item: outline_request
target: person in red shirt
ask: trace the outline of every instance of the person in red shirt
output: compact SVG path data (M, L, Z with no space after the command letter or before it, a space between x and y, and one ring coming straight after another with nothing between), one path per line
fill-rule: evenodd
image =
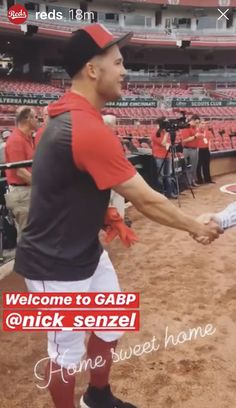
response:
M171 198L177 198L177 194L174 194L171 179L172 167L171 156L168 152L170 145L170 137L169 133L165 131L164 126L164 118L157 119L157 125L155 130L152 134L151 138L152 142L152 151L155 158L157 170L158 178L160 185L161 190L165 193L166 197Z
M35 149L34 140L32 136L33 132L37 129L38 123L35 111L29 107L20 107L16 114L16 126L7 140L5 147L5 154L6 162L9 163L33 159ZM23 229L26 225L28 215L30 199L31 185L32 179L31 168L20 168L18 169L12 169L6 170L6 176L9 187L9 191L5 196L6 204L7 208L12 210L15 219L17 231L17 239L19 240Z
M199 185L196 183L197 175L198 153L198 139L200 136L198 129L200 122L200 118L198 115L194 115L190 118L189 123L190 127L182 130L181 132L181 136L183 147L183 152L186 163L192 165L188 168L187 173L189 184L194 187L196 187Z
M212 133L208 128L206 121L202 121L199 128L201 135L198 139L199 155L198 154L197 176L197 181L199 184L208 183L215 183L212 179L210 173L210 147L209 149L211 138L212 140Z
M126 74L120 49L131 38L132 33L125 34L120 38L116 38L101 24L84 25L70 36L64 50L64 66L72 81L72 88L48 108L50 119L36 150L33 167L31 203L28 222L17 248L14 270L24 277L29 291L42 293L53 292L120 292L120 287L116 273L107 252L102 249L98 239L98 233L104 225L116 228L116 218L111 218L109 206L111 188L128 200L143 214L154 221L192 234L193 238L203 244L208 244L218 237L221 232L218 226L204 225L175 207L167 198L152 189L136 171L124 154L121 143L112 130L104 124L101 113L107 101L118 101L122 95L122 84ZM75 375L86 350L90 380L88 387L80 401L80 408L136 408L133 404L121 400L113 395L109 382L110 372L113 360L112 350L116 350L118 339L122 336L122 332L92 330L85 350L85 331L48 331L48 358L46 372L46 382L56 408L74 408Z

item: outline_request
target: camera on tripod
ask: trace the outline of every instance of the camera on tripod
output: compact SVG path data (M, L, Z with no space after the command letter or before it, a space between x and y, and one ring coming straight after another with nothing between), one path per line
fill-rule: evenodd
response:
M171 145L175 145L176 139L176 133L177 131L183 129L188 128L191 126L187 123L185 113L184 111L181 111L181 117L173 119L171 119L163 118L162 125L162 129L169 133L170 135L170 137Z

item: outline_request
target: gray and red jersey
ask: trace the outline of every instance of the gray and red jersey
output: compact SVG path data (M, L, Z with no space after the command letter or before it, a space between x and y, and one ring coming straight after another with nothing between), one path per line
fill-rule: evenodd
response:
M68 281L87 279L92 276L98 264L102 249L98 240L98 233L104 222L104 218L109 202L111 188L128 180L136 174L136 170L129 162L125 156L120 142L111 129L104 124L101 114L83 97L73 92L68 92L56 102L50 105L48 109L50 119L39 142L34 159L32 173L32 189L31 202L27 227L24 230L17 248L14 270L28 279Z

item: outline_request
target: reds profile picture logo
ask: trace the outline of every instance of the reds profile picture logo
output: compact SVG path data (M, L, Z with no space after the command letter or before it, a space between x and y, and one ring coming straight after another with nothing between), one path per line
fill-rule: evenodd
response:
M11 23L16 24L24 24L28 17L28 12L25 7L19 4L16 4L9 8L8 13L8 18Z

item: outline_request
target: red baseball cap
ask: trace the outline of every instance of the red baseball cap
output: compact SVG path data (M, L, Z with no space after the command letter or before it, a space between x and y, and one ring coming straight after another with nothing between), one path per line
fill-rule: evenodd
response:
M72 77L92 58L97 55L101 54L110 47L116 44L121 48L129 42L133 34L131 31L116 39L111 32L103 25L98 23L94 23L86 26L72 33L72 35L67 42L64 51L63 61L63 65L70 77Z

